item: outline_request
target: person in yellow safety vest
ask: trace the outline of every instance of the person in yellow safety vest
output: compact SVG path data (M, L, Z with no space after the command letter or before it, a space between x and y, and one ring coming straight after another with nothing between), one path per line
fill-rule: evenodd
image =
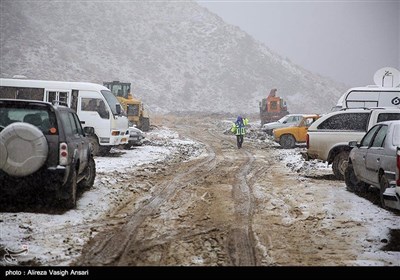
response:
M237 146L239 150L242 146L244 138L245 132L246 134L245 127L248 123L248 119L247 118L243 118L240 116L238 116L236 122L233 123L231 128L231 132L232 132L236 135L237 141Z

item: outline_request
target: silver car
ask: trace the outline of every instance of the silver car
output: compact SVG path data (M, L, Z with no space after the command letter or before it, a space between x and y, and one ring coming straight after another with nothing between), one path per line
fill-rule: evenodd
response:
M278 120L279 121L267 123L262 126L262 130L268 134L271 135L273 135L273 129L291 126L297 125L303 118L303 114L291 114L287 115Z
M386 189L390 186L394 186L396 178L397 158L397 148L400 147L400 120L388 121L378 123L369 130L358 144L356 141L349 142L349 146L353 148L349 155L348 164L345 173L345 182L348 190L358 192L366 191L369 185L380 189L380 195L382 207L385 207L384 197L383 195Z
M127 144L125 144L125 149L129 149L133 146L141 146L143 143L144 135L142 131L134 126L131 126L128 128L129 132L129 140Z

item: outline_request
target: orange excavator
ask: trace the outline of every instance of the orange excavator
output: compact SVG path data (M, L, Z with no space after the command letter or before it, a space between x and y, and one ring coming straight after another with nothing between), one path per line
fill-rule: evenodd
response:
M261 126L266 123L273 122L278 120L289 113L287 109L287 106L285 101L280 97L276 95L277 89L272 89L269 94L267 98L263 98L259 105L260 107L260 114Z

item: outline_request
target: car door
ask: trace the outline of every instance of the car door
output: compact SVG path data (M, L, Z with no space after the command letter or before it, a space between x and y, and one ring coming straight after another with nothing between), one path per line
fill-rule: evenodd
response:
M66 139L68 147L68 152L70 156L70 160L76 161L82 157L81 152L83 144L82 142L83 140L79 134L78 128L75 121L74 115L71 111L63 110L59 112L64 126ZM81 163L78 172L82 172L83 166L86 162Z
M353 168L357 177L361 179L362 181L369 182L367 174L366 165L366 156L369 148L373 141L374 137L376 133L380 128L380 125L375 125L377 126L372 127L362 139L358 148L354 152L354 156L352 164L353 164Z
M72 117L74 123L73 128L74 126L74 131L75 137L77 144L78 152L80 160L80 165L79 174L84 171L88 163L89 146L89 142L86 138L78 117L77 114L70 112L70 116Z
M379 127L373 138L370 146L367 150L365 157L365 176L367 180L376 186L380 185L379 184L379 178L378 173L382 163L384 155L385 157L383 144L386 137L387 130L389 126L381 124L383 125L378 125Z
M299 125L298 126L296 137L297 142L306 142L307 137L308 127L315 121L316 117L306 117L301 120Z

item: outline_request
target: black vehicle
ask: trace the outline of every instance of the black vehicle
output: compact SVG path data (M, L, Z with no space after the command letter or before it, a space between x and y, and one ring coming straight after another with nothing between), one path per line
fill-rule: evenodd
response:
M88 136L93 134L93 128L87 128L83 130L78 117L75 111L65 106L51 104L47 102L26 100L0 99L0 186L2 192L12 191L16 188L21 187L34 190L46 190L45 194L54 194L56 199L60 201L62 206L66 208L75 208L77 187L81 187L87 189L93 186L96 174L95 165L91 152Z

